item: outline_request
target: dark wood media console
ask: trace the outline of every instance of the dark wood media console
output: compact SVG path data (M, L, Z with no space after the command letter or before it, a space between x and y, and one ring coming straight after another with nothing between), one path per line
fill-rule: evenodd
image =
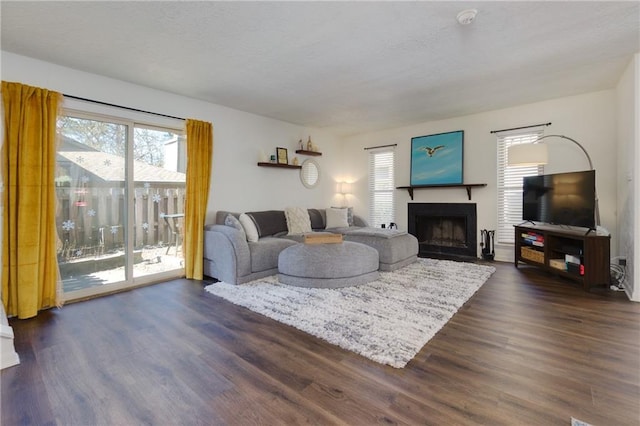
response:
M610 286L610 235L596 235L595 230L585 234L585 231L580 231L547 225L522 225L515 226L515 264L517 268L520 262L535 266L546 270L552 273L581 283L584 289L588 291L595 286ZM573 258L567 271L567 255Z

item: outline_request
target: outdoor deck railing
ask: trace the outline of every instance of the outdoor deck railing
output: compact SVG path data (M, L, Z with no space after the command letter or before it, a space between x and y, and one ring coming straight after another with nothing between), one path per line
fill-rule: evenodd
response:
M57 227L58 235L58 257L61 262L91 256L97 256L123 249L125 244L126 207L124 189L120 187L106 187L76 188L60 185L56 190L58 201ZM133 244L135 249L141 249L145 247L162 247L174 244L179 236L183 227L183 220L180 216L184 211L185 186L173 184L169 186L158 185L136 189L132 198L134 207ZM170 215L171 220L165 220L165 215Z

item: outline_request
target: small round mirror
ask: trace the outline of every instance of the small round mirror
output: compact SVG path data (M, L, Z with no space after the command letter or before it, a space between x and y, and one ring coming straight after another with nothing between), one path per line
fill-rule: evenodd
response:
M305 160L302 164L300 172L300 178L302 183L305 187L310 189L316 187L320 179L320 170L318 165L316 161L309 159L310 160Z

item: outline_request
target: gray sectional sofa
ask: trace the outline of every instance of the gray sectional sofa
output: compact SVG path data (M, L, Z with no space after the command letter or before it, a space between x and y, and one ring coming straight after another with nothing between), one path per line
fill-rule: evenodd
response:
M241 214L227 211L217 211L215 224L205 225L204 238L204 275L229 283L240 284L278 273L278 258L281 251L290 246L303 242L304 235L288 235L287 222L284 210L271 210L246 213L255 223L259 236L257 242L248 241L244 231L224 224L228 214L238 218ZM312 231L337 233L342 234L345 241L357 242L375 248L379 254L379 266L381 271L391 271L412 263L417 259L418 241L414 236L403 231L373 228L368 226L365 220L355 214L350 221L351 226L325 229L326 214L324 209L308 209Z

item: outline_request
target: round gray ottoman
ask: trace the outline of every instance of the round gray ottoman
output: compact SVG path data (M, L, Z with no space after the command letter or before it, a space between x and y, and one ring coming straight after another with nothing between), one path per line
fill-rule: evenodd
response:
M285 248L278 257L279 281L285 284L304 287L337 288L358 285L373 281L378 278L379 256L377 250L360 243L350 242L344 242L336 244L298 244Z

